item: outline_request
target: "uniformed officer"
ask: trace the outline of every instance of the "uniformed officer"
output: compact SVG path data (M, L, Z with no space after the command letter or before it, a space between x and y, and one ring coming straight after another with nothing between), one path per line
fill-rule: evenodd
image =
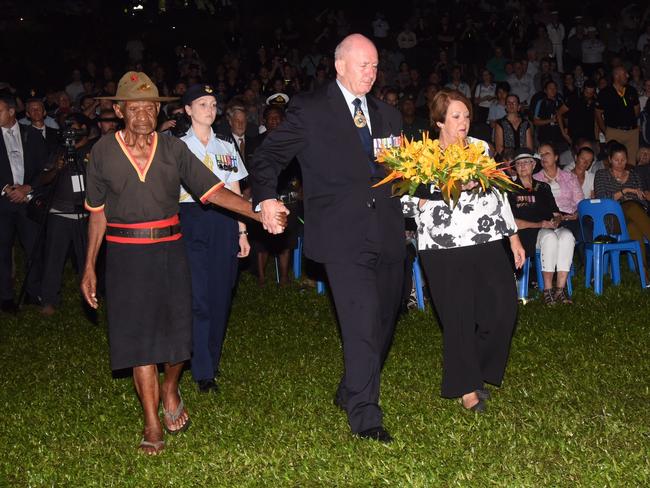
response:
M192 374L200 392L217 391L215 377L218 371L224 337L238 268L237 259L248 256L250 247L245 223L234 218L232 214L214 206L195 202L186 189L181 188L180 201L181 223L190 264L192 283L193 321L193 349L191 365ZM182 102L193 125L182 139L194 154L235 193L241 194L239 182L248 174L234 146L230 143L217 138L211 128L217 114L217 102L214 90L210 85L198 84L190 87L183 96Z

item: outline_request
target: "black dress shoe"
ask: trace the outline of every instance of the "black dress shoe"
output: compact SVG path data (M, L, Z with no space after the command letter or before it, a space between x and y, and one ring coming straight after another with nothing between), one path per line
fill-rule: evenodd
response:
M201 380L197 381L197 384L199 392L204 393L215 392L215 394L218 390L218 387L214 379L207 379L205 380Z
M471 407L465 407L462 402L462 398L461 401L461 406L466 410L481 414L485 412L487 409L487 405L486 400L482 399L479 396L479 401L474 405Z
M360 438L367 439L376 440L383 443L389 443L393 441L393 439L389 433L382 427L384 426L379 426L362 431L357 434Z
M23 302L27 305L33 305L40 306L42 305L42 301L41 297L28 294L27 294Z
M483 387L476 390L475 391L477 395L480 400L490 400L491 398L491 394L489 390L484 387Z
M0 305L0 310L2 310L2 312L14 314L18 312L18 308L16 304L13 299L9 299L7 300L3 300L1 304Z
M342 399L337 395L335 395L333 400L333 404L337 407L344 411L346 411L346 408L344 403Z

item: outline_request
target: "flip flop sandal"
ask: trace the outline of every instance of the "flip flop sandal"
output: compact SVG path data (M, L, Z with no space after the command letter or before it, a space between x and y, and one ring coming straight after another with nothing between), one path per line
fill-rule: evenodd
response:
M143 437L138 447L144 454L151 455L157 455L161 453L165 446L165 441L163 440L153 442L147 441ZM146 448L151 448L155 450L151 453L143 451Z
M172 412L165 410L163 403L163 409L164 419L163 426L166 432L173 435L186 431L190 426L191 420L188 415L186 422L179 428L174 430L168 428L167 423L171 424L175 423L182 414L185 409L183 400L180 394L180 390L178 390L180 401L176 409Z

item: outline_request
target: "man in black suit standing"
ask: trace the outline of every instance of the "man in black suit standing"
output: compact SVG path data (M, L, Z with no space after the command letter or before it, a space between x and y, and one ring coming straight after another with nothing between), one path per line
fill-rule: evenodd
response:
M14 299L12 279L12 252L15 236L17 232L28 258L33 257L34 261L27 283L28 298L37 303L40 295L40 255L30 256L37 240L38 225L27 217L26 206L39 173L46 163L47 151L45 140L37 129L30 126L21 126L16 119L16 100L12 95L2 94L0 98L0 124L2 135L0 139L0 186L1 190L0 203L0 308L6 312L15 312L17 308Z
M378 63L377 50L370 40L359 34L351 34L338 45L335 52L337 80L312 93L297 95L291 102L284 122L269 135L253 157L251 177L255 205L260 205L264 227L273 233L279 232L272 216L283 210L276 198L277 175L296 156L302 168L305 212L305 255L325 265L341 329L345 370L335 397L335 403L346 411L351 431L361 437L389 442L393 439L384 428L379 402L380 374L390 346L399 306L403 278L404 242L404 222L398 198L391 198L390 185L371 187L385 176L385 169L376 164L373 149L375 140L401 134L401 117L396 109L368 95L375 80Z

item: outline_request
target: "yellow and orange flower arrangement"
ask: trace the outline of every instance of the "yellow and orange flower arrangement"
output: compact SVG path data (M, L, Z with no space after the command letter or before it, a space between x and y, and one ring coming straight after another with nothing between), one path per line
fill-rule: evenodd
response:
M478 192L494 188L505 191L518 187L509 177L495 160L485 153L482 143L463 144L459 142L442 149L438 139L431 139L425 131L421 140L409 140L403 136L399 146L382 149L377 156L377 162L386 165L390 172L377 186L396 180L402 180L394 183L393 194L402 196L407 193L413 195L419 185L435 185L442 193L443 199L452 206L458 201L464 184L474 181L478 184L473 191Z

